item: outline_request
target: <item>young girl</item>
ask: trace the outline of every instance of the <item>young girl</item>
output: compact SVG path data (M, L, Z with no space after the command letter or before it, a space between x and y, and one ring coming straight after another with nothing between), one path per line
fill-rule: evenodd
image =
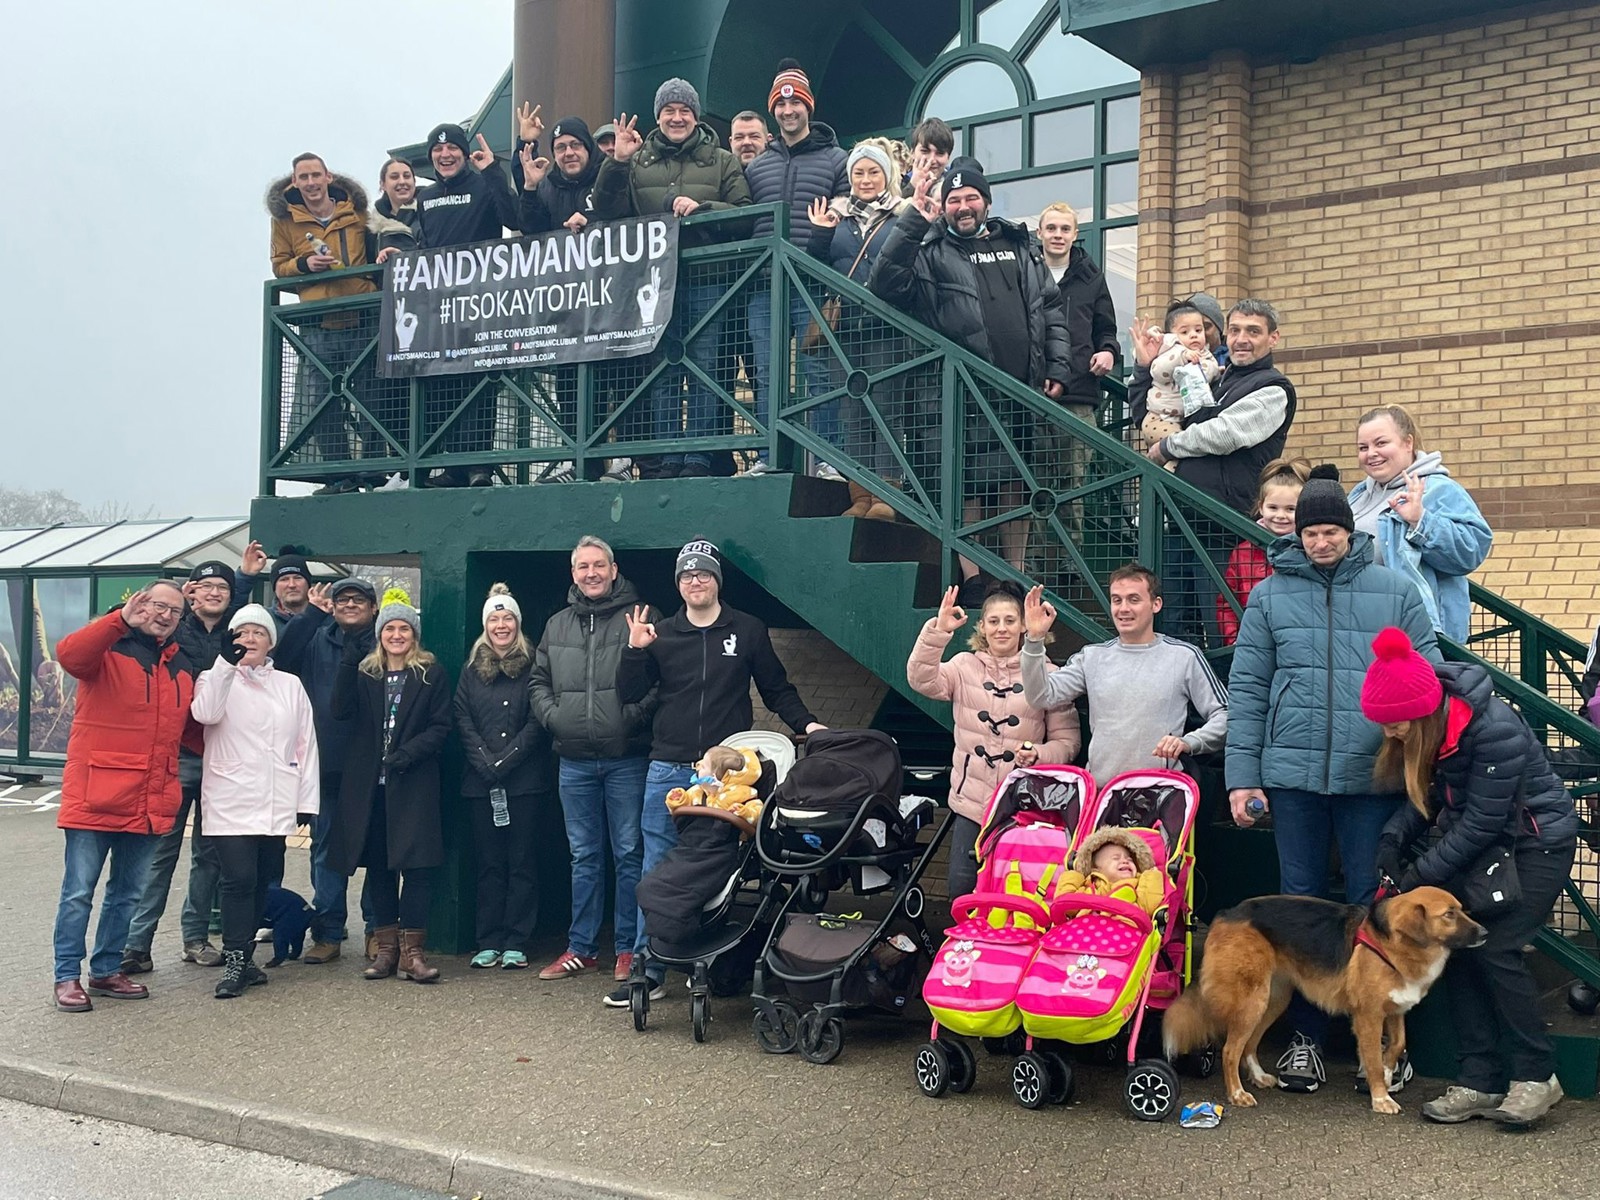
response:
M1310 473L1310 464L1303 458L1290 459L1280 458L1268 463L1261 473L1259 491L1254 513L1260 526L1276 536L1294 534L1296 508L1300 492ZM1250 541L1241 541L1231 554L1223 576L1242 612L1253 587L1271 574L1266 549ZM1226 595L1218 595L1216 603L1217 621L1226 645L1233 645L1238 635L1240 619Z

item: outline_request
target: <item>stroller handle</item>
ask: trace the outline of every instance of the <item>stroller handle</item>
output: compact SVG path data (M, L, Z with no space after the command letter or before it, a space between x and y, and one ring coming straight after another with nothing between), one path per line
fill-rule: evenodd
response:
M743 818L732 812L707 805L693 805L685 804L674 810L672 814L675 819L686 816L701 816L713 818L731 824L740 831L742 840L747 839L756 833L756 827Z
M1042 926L1049 923L1050 914L1040 902L1030 897L1008 893L972 892L961 896L951 902L952 913L967 913L969 918L973 912L986 909L1001 909L1032 918Z
M1136 905L1127 901L1085 893L1068 893L1056 898L1050 906L1049 915L1052 924L1059 923L1067 917L1088 912L1099 912L1127 921L1146 934L1155 928L1153 918Z

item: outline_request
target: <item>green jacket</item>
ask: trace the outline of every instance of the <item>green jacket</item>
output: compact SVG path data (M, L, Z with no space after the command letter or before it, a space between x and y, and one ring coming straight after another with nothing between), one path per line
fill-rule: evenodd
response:
M683 195L698 201L700 211L726 210L751 204L751 193L738 158L722 148L714 130L699 123L681 145L670 142L659 129L652 130L641 147L626 164L607 158L600 168L594 191L594 211L603 220L666 213L675 198ZM729 237L731 231L720 225L715 239L709 230L684 229L681 244L700 244Z
M1436 665L1442 663L1427 610L1414 584L1407 577L1374 563L1370 536L1357 532L1348 553L1329 576L1311 563L1297 538L1281 537L1268 551L1273 574L1252 589L1242 619L1228 685L1230 700L1226 761L1227 788L1294 789L1329 795L1369 794L1375 791L1373 773L1382 732L1360 712L1360 692L1372 655L1371 642L1382 629L1394 625L1405 631L1417 651Z

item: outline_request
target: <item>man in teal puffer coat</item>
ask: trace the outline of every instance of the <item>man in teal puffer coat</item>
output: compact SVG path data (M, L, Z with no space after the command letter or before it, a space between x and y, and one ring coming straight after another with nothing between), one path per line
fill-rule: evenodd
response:
M1338 841L1348 903L1371 904L1378 886L1376 859L1380 834L1404 796L1375 793L1374 769L1381 736L1359 707L1373 637L1388 625L1404 629L1417 651L1434 663L1441 662L1428 612L1415 586L1402 574L1375 565L1370 535L1357 532L1334 467L1316 467L1295 509L1297 539L1281 538L1268 552L1273 574L1251 591L1241 624L1229 681L1230 711L1225 774L1234 821L1246 827L1271 808L1283 894L1327 897L1331 843ZM1291 1091L1314 1092L1325 1080L1321 1049L1328 1022L1326 1015L1297 994L1288 1008L1295 1036L1278 1065L1279 1086ZM1403 1085L1404 1065L1390 1089Z

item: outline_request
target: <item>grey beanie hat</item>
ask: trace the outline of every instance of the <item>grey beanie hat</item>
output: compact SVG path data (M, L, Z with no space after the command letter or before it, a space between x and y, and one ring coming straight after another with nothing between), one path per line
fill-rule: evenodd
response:
M698 121L702 112L700 97L695 88L687 80L674 76L662 83L655 94L654 105L654 114L658 119L662 109L669 103L679 103L688 106Z
M384 593L383 602L378 612L374 627L375 632L380 633L386 624L395 620L403 620L410 625L419 642L421 637L419 612L410 602L409 596L402 588L391 588Z
M1196 309L1221 332L1225 329L1226 320L1221 306L1215 297L1206 292L1199 292L1191 296L1184 302Z
M685 544L680 551L676 561L674 579L689 571L706 571L713 575L719 584L724 581L717 548L707 540L699 539Z

